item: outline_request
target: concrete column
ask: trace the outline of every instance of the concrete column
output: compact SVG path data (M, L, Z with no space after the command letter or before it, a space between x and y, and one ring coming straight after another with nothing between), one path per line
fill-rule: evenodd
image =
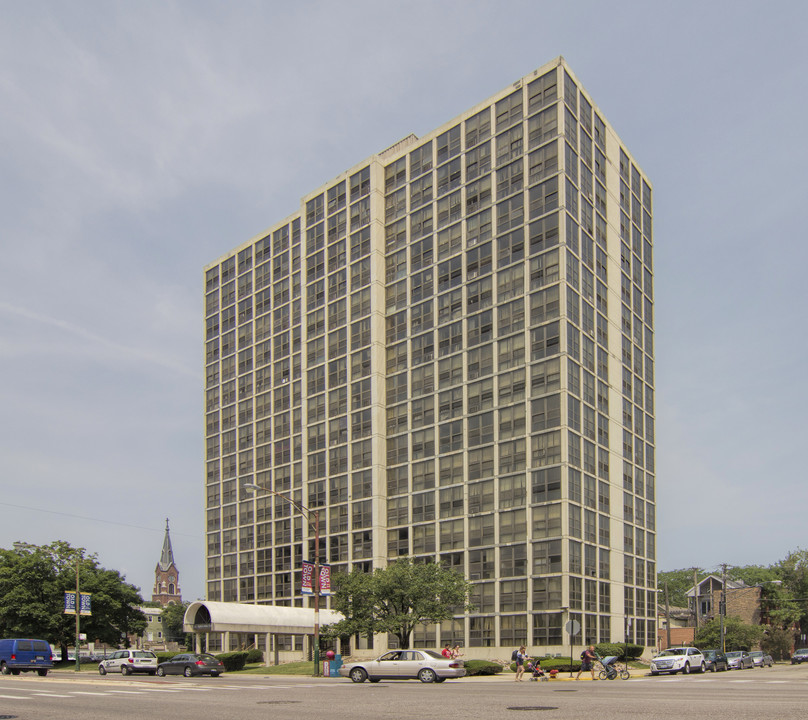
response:
M264 636L265 647L264 652L264 666L271 666L270 658L271 638L271 633L267 632Z

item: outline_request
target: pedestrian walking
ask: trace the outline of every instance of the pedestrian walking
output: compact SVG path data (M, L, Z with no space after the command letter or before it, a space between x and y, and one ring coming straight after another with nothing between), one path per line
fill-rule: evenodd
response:
M596 680L594 666L594 662L598 657L593 646L590 645L587 649L582 652L581 657L581 667L575 679L578 680L583 671L591 671L592 680Z

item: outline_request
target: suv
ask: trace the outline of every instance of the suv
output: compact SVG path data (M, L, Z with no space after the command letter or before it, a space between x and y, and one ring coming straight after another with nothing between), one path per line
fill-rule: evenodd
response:
M795 651L791 658L791 664L800 664L804 662L808 662L808 648L802 648Z
M124 675L129 675L135 672L145 672L151 675L155 675L157 670L157 658L155 654L149 651L128 649L126 650L118 650L108 657L104 659L99 663L98 668L100 675L105 675L109 672L119 672Z
M685 674L693 672L704 672L706 668L705 656L697 648L689 647L676 647L666 649L652 660L650 667L652 676L662 673L669 673L674 674L678 672Z

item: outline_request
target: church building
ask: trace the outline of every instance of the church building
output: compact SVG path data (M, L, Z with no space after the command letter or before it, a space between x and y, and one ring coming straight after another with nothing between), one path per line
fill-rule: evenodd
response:
M161 556L155 570L155 583L151 601L158 602L164 607L168 605L182 603L181 592L179 584L179 572L175 564L169 531L169 522L167 517L165 533Z

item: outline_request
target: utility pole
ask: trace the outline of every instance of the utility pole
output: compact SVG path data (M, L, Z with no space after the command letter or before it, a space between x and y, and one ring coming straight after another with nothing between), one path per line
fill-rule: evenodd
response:
M669 603L668 584L666 580L664 585L665 593L665 599L666 621L666 649L671 647L671 637L670 616Z
M720 629L721 651L723 654L725 651L724 624L724 615L726 611L726 570L727 566L725 562L722 566L722 579L721 600L719 604Z
M695 616L695 621L696 633L700 625L700 608L699 597L700 599L698 580L698 569L694 567L693 570L694 592Z

